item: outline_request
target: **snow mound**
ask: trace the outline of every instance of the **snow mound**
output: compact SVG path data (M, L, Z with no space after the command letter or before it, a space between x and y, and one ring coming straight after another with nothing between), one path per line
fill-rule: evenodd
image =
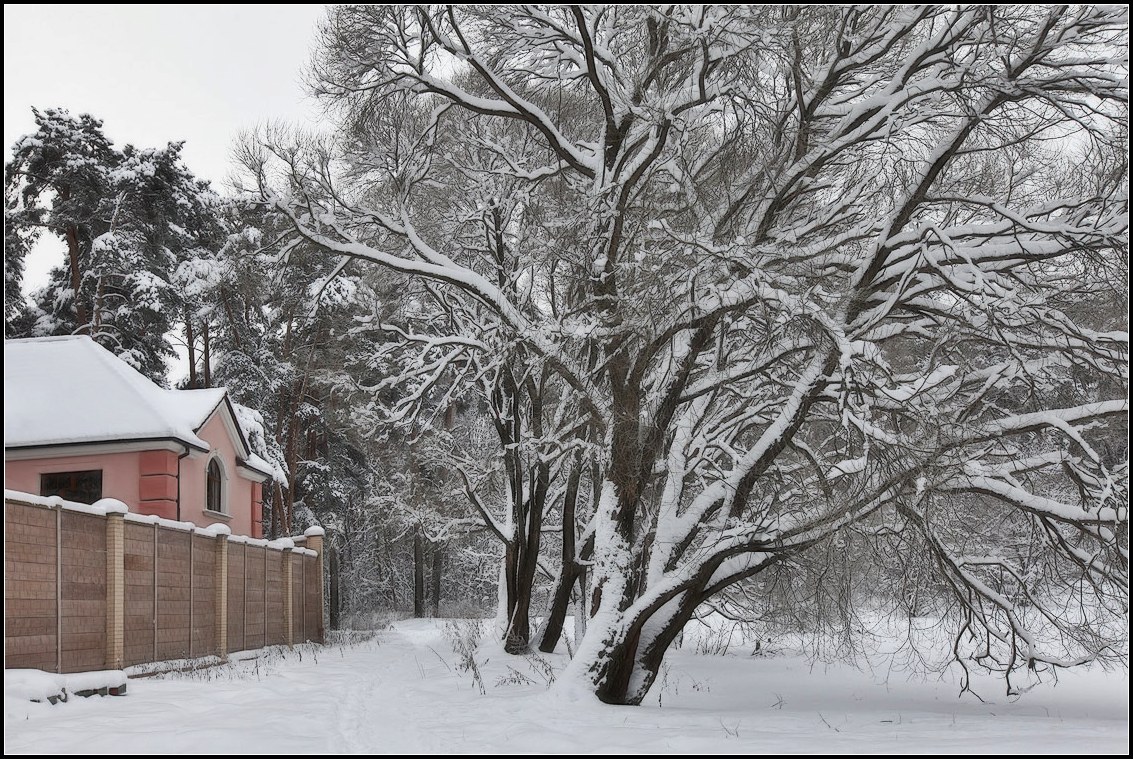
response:
M127 676L122 670L105 670L66 674L57 674L35 669L4 669L4 692L5 698L36 702L49 701L53 704L57 701L66 701L69 695L92 695L96 692L114 690L116 695L124 693Z

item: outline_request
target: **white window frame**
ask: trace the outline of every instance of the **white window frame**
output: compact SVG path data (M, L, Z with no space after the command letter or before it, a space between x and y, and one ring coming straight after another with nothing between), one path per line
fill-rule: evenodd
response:
M204 511L207 513L231 516L228 501L229 478L222 456L215 454L208 459L205 468L206 481ZM220 482L219 510L209 509L209 473L214 461L217 465Z

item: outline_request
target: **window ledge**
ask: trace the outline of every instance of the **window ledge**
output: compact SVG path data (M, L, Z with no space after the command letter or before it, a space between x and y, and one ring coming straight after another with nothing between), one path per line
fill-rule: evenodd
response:
M206 515L212 518L219 519L226 521L231 521L232 515L220 512L204 509L203 512Z

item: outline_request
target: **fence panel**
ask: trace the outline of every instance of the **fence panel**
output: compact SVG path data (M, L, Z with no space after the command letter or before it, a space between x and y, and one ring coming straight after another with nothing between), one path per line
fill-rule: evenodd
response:
M322 620L322 608L321 601L322 595L321 576L318 570L318 562L322 562L322 557L304 556L304 582L303 586L304 598L304 621L305 639L322 643L319 633Z
M9 491L5 499L5 666L71 673L174 659L191 658L318 639L322 621L321 557L304 550L284 550L257 540L234 538L194 529L192 525L121 513L110 507L101 508Z
M245 595L245 557L248 548L247 544L233 543L228 546L227 587L227 636L229 652L245 649L244 635Z
M157 661L189 657L191 596L190 571L190 533L165 527L158 527L158 566L157 591L158 595L157 636Z
M6 503L4 528L5 544L5 665L14 668L32 668L55 671L57 663L57 566L56 511L17 503Z
M61 588L62 672L77 672L102 668L105 662L106 644L106 540L105 519L93 514L64 510L61 514Z
M218 653L216 644L215 621L216 539L190 533L193 542L192 559L192 574L191 655L196 657Z
M266 607L265 611L267 623L266 640L264 645L277 645L286 644L286 633L284 617L283 582L283 551L268 549L267 554Z
M155 623L157 611L155 604L155 552L158 532L155 526L129 522L124 525L125 540L124 557L125 606L124 623L124 664L128 666L155 660Z

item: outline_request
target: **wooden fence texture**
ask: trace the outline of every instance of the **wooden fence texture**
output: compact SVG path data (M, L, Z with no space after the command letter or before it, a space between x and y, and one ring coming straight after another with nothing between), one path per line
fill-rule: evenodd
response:
M322 537L318 529L305 536L271 542L228 535L226 529L209 528L127 513L107 501L91 506L5 492L5 666L66 673L119 668L143 663L226 654L265 646L324 641Z

